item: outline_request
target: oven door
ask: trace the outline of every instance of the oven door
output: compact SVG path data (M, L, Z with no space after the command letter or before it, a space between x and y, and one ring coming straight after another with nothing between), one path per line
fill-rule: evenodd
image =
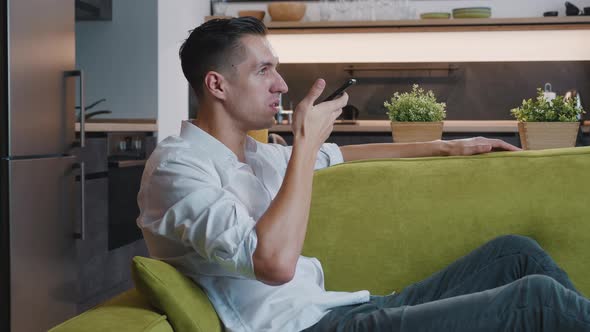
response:
M109 203L108 249L111 250L124 246L143 238L141 231L136 224L136 220L139 215L139 210L137 202L137 197L146 160L127 159L129 160L123 160L109 161L108 179L109 187L108 189L109 195L108 205Z

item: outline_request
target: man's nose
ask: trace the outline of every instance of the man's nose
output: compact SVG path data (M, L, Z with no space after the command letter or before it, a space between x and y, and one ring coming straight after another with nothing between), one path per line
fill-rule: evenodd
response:
M277 73L275 82L274 83L272 87L273 93L287 93L288 91L288 87L286 83L280 74Z

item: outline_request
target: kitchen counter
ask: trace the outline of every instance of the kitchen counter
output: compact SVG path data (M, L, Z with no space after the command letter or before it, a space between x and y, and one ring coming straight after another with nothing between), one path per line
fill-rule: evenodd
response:
M518 133L517 121L513 120L484 120L480 121L464 120L449 120L444 122L443 132L451 133ZM333 132L391 132L390 121L386 120L359 120L352 124L344 123L335 125ZM276 124L268 131L278 133L287 132L291 132L291 125L283 124ZM584 121L583 132L590 132L590 121Z
M448 120L444 122L443 131L447 133L518 133L517 121L513 120ZM149 132L157 132L157 123L155 119L94 119L86 122L86 132L109 132L126 131ZM386 120L359 120L353 124L349 123L335 124L333 132L391 132L390 121ZM276 124L268 131L278 133L287 132L291 132L291 125L285 124ZM590 132L590 120L584 121L583 131L587 133ZM76 123L76 131L79 131L79 123Z
M86 121L85 126L85 131L88 132L158 132L157 119L91 119ZM80 124L76 122L75 128L78 133L80 130Z

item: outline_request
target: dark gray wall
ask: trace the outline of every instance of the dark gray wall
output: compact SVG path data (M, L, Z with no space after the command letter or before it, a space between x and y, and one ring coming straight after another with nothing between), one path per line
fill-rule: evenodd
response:
M326 95L336 88L349 77L356 77L360 83L348 90L350 97L349 103L360 109L360 119L387 119L383 103L396 91L408 91L415 82L427 90L433 90L439 100L447 103L447 120L511 120L510 109L519 106L523 99L535 96L537 87L541 87L547 82L551 83L554 91L563 94L571 88L579 91L583 102L590 110L590 61L584 62L512 62L490 63L397 64L282 64L279 69L289 86L289 92L283 96L283 106L288 109L291 101L295 104L304 97L315 78L321 77L327 80ZM355 67L380 67L384 70L363 71L351 73L345 69L351 65ZM454 69L448 71L427 69L433 65L444 68L449 67ZM387 70L386 67L396 66L397 70Z

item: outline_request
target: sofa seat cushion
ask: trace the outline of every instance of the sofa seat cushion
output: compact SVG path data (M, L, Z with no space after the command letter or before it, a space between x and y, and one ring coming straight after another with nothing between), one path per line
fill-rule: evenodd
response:
M165 315L158 313L150 304L148 300L134 289L132 289L104 303L100 306L85 312L51 329L49 332L76 332L83 331L88 332L111 331L142 332L173 332L172 328L168 322Z
M164 262L149 258L137 256L133 258L132 273L136 286L142 294L146 296L154 306L164 312L176 332L222 332L222 325L209 299L200 287L190 279L182 274L172 266Z

